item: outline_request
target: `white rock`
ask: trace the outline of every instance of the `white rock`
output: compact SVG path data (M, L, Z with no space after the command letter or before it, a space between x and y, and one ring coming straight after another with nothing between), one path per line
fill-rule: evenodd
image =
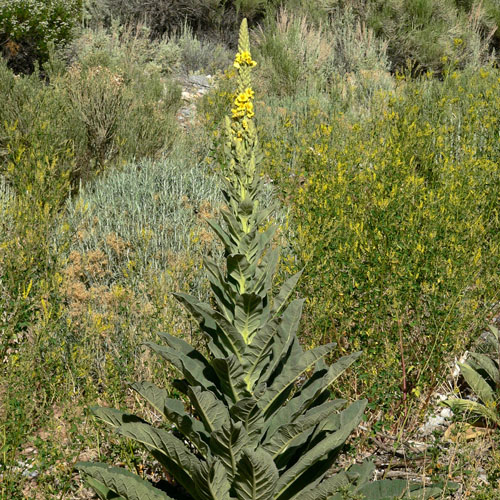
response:
M429 435L436 430L441 427L445 424L445 419L441 416L431 416L428 420L420 429L421 434L425 436Z
M451 409L449 408L445 408L441 410L440 415L442 417L445 419L451 419L453 415L453 413Z

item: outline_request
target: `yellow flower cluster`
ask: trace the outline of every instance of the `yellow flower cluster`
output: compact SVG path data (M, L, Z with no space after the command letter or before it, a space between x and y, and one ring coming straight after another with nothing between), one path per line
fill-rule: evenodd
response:
M442 361L459 353L470 340L466 325L483 319L484 305L498 293L498 274L490 271L500 268L500 249L495 232L499 230L498 210L500 155L498 131L500 126L500 71L487 66L472 72L456 70L456 77L422 81L409 78L397 91L377 92L369 99L364 116L326 112L317 100L309 100L307 112L297 105L289 111L263 106L260 133L266 172L282 190L284 199L289 200L294 232L293 246L300 266L304 266L311 321L303 338L307 345L324 343L323 332L330 331L341 349L365 349L365 380L359 380L355 391L372 391L384 372L384 391L390 386L396 395L400 381L400 361L394 348L402 334L407 365L423 374L415 391L424 391L429 380L423 366L438 372ZM446 328L436 329L434 325L438 318L446 318ZM394 397L384 392L384 404Z
M251 55L249 51L244 51L236 54L235 60L233 66L238 69L243 66L254 67L258 64L254 60L253 62Z
M250 119L254 116L253 103L250 101L254 98L254 93L251 88L247 88L244 92L240 93L236 98L234 102L234 106L231 111L232 111L232 119L244 118L245 117ZM244 121L246 125L246 121L244 120Z

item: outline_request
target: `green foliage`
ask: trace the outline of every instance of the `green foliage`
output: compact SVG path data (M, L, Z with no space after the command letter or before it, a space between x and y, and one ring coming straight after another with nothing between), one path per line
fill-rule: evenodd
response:
M433 387L443 373L445 364L469 345L481 323L494 312L498 288L498 202L500 191L498 164L498 108L500 96L500 76L495 69L485 68L475 72L449 73L444 83L422 78L419 82L402 80L395 92L375 95L361 113L339 113L337 104L320 95L317 99L297 99L289 112L279 113L279 104L273 103L262 123L267 170L282 188L292 208L297 250L306 266L302 291L308 298L306 335L314 346L325 339L338 341L341 350L365 348L365 370L346 381L342 388L369 396L375 403L392 405L399 401L402 393L402 356L405 360L408 393L418 396ZM403 353L398 347L403 340Z
M261 78L269 80L267 84L272 94L285 95L293 95L304 88L310 92L330 88L337 78L361 72L376 73L388 72L389 67L385 43L375 38L373 32L365 27L356 17L351 9L346 9L341 16L333 17L323 24L315 25L305 16L301 17L282 8L275 19L271 19L265 28L258 28L256 35L259 53L262 59L262 67Z
M491 52L491 39L498 24L483 10L481 2L468 2L467 8L459 8L455 0L417 0L410 2L400 2L396 0L384 1L374 0L369 2L366 11L366 21L375 31L377 35L386 39L389 44L389 54L395 68L402 69L410 59L416 72L429 70L441 72L450 60L461 67L469 65L477 67L487 60Z
M52 251L56 243L63 244L62 235L54 234L54 228L60 219L60 209L69 192L69 174L71 167L71 151L67 151L64 156L55 154L51 157L36 148L31 149L7 145L7 160L4 168L0 168L0 177L3 188L1 207L2 225L0 244L0 307L2 311L0 322L2 333L0 348L0 355L3 359L9 348L17 346L23 342L29 330L30 320L49 306L55 271L58 269L58 255ZM19 135L14 126L8 130L14 136Z
M82 6L82 0L1 0L0 5L0 45L10 67L17 72L33 72L35 62L43 63L48 60L51 45L63 45L72 39L75 26L80 22Z
M255 21L259 20L267 10L278 2L268 2L261 0L160 0L146 4L141 0L89 0L88 5L88 14L95 17L89 19L89 23L108 22L112 19L119 19L122 24L145 22L150 26L155 37L181 29L186 24L199 32L206 33L212 33L217 32L219 37L229 40L229 33L224 34L224 30L233 34L237 31L239 21L242 17L247 16Z
M168 39L171 44L177 46L179 50L180 62L180 68L187 74L201 71L212 74L218 71L224 70L231 64L231 54L224 45L215 41L205 40L200 40L195 34L193 30L188 24L184 24L179 34L175 33L171 35Z
M87 49L75 57L76 61L67 71L54 59L45 67L51 79L49 83L42 82L37 73L29 76L15 77L4 62L0 62L0 87L6 102L0 110L1 123L17 123L18 136L12 139L7 130L0 134L0 154L7 144L15 140L24 146L31 147L35 144L44 151L63 151L70 147L74 153L74 167L71 173L71 181L77 186L80 179L86 180L113 163L121 164L133 158L157 157L170 148L176 133L175 113L180 103L180 87L170 78L164 78L160 68L152 65L146 66L140 56L130 57L125 65L126 56L134 46L130 39L132 35L125 34L123 44L119 41L112 42L104 36L109 43L99 47L97 41L92 45L90 40Z
M479 401L475 401L463 398L451 398L444 402L448 406L454 411L477 418L485 420L496 427L500 424L500 414L498 406L500 399L500 339L498 329L494 326L490 326L491 335L489 339L490 346L486 346L486 353L470 353L468 362L459 364L460 372L472 391Z

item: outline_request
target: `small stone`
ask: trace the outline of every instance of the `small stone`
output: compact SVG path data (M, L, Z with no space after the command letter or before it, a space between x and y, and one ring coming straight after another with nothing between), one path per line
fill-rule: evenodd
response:
M441 416L433 416L428 418L428 420L420 429L421 434L425 436L429 435L436 430L440 428L444 425L445 421L445 419Z
M442 418L450 420L453 416L453 413L451 409L449 408L445 408L441 410L440 415Z
M194 85L196 85L204 87L208 87L210 86L210 82L207 76L201 75L192 75L187 78L188 82Z

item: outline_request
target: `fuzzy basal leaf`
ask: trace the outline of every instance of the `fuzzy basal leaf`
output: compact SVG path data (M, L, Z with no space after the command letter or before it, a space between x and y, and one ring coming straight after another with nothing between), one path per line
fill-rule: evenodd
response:
M461 372L464 377L466 381L474 392L480 398L482 402L489 404L495 404L495 393L491 387L485 379L475 370L471 366L466 363L463 364L459 364Z
M182 401L174 399L168 397L168 392L160 388L149 382L133 383L131 388L143 397L156 409L160 412L171 422L175 424L177 428L185 437L191 441L202 455L206 456L208 451L207 444L209 439L209 435L200 421L194 418L186 412ZM192 389L202 391L197 386Z
M238 500L267 500L273 498L278 478L278 472L274 463L270 455L261 449L254 450L250 449L244 450L238 463L236 476L234 482L234 486Z
M91 412L92 412L94 416L106 424L116 428L125 423L142 422L144 423L144 420L137 416L129 413L118 410L113 408L101 407L96 406L91 408Z
M205 425L206 429L210 433L221 428L224 424L228 424L230 420L228 410L225 404L216 398L212 392L202 390L198 387L189 387L188 394L192 404L196 410L197 414L201 419Z
M283 394L285 394L288 388L295 383L296 379L301 376L307 371L312 368L317 361L321 359L333 350L336 345L335 343L330 343L291 357L287 363L283 367L281 372L260 400L259 402L265 414L271 413L276 404L279 402Z
M203 500L231 500L230 489L231 485L226 468L218 459L214 459L210 464L204 464L199 475L195 478Z
M213 453L225 466L231 482L236 472L236 468L243 449L249 444L249 437L241 421L234 424L230 423L225 425L219 430L213 432L210 439L211 449Z
M113 492L127 500L172 500L166 494L152 486L151 484L125 469L105 465L107 464L83 462L79 462L74 466L86 475L94 479ZM114 498L110 496L107 498Z

